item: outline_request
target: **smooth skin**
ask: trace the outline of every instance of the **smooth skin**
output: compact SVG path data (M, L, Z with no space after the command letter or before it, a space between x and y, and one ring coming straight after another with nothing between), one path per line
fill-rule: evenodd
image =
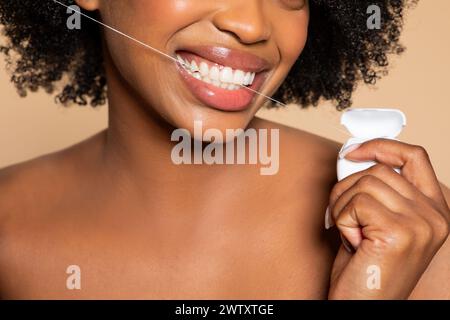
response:
M247 111L226 113L200 104L182 83L174 64L113 33L105 32L104 42L110 116L108 129L72 147L0 171L0 297L8 299L85 298L230 299L423 298L450 298L448 225L450 192L439 184L423 148L397 142L379 141L368 143L348 155L357 159L376 159L382 164L337 183L335 168L339 144L308 133L259 119L254 116L266 101L258 96ZM262 92L270 96L278 88L305 45L309 15L308 3L302 0L255 0L243 2L239 0L154 0L77 0L78 4L88 10L100 10L103 21L170 54L187 43L214 44L246 51L267 59L273 65ZM261 176L257 165L212 166L177 166L172 164L170 135L174 128L185 128L191 131L195 120L202 120L204 128L231 128L280 129L280 172L274 176ZM366 290L366 267L373 264L381 266L382 284L380 290ZM68 290L66 268L77 264L81 269L81 290ZM337 227L327 231L324 227L325 209L329 204ZM339 232L351 242L357 252L348 253L341 244ZM392 174L387 168L393 165L403 166L402 176Z

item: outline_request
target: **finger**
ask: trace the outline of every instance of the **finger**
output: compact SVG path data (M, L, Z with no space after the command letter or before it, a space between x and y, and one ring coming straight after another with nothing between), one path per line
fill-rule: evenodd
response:
M395 140L385 139L376 139L364 143L358 148L345 155L345 159L356 161L366 161L370 160L385 164L394 167L398 167L402 169L401 174L424 194L435 201L442 202L444 198L428 155L426 151L423 147L404 143Z
M410 200L404 197L394 189L383 181L374 176L367 175L362 177L351 187L342 193L332 206L330 205L331 214L334 220L338 219L341 212L346 206L357 194L362 193L370 195L371 197L384 204L388 209L398 213L402 212Z
M329 202L331 207L342 194L356 183L363 177L369 175L373 176L381 180L394 189L404 197L411 200L416 199L421 195L415 186L414 186L407 180L393 170L393 168L385 164L378 164L368 169L352 174L339 182L334 186L330 194L330 198Z
M383 227L389 224L395 214L371 195L366 193L358 193L351 198L340 211L339 215L336 220L336 225L339 230L356 250L364 239L373 240L377 237L381 239Z

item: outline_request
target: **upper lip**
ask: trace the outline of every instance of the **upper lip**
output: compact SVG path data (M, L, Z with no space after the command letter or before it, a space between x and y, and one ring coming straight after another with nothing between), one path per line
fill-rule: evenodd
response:
M234 69L239 69L245 71L258 73L266 70L271 67L269 62L263 58L247 52L235 49L227 48L228 47L214 46L203 45L199 46L186 46L176 51L181 52L186 51L197 55L205 59L217 64L230 67Z

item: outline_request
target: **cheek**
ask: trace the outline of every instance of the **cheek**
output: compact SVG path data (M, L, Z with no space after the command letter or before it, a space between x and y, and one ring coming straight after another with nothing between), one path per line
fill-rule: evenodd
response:
M154 40L166 38L192 21L192 16L195 15L194 0L126 0L104 1L100 9L105 23L115 26L122 31L141 39L148 39L153 38Z
M132 0L128 0L126 1L122 1L129 5L132 11L132 15L128 17L133 17L134 24L140 24L145 30L153 35L158 35L159 37L168 38L173 34L192 23L198 15L198 0Z
M177 33L203 17L207 6L199 5L199 0L105 0L101 4L100 10L103 22L116 28L122 32L135 38L163 52L170 52L170 45L171 41ZM146 66L158 64L165 59L156 54L144 54L149 51L128 39L111 32L105 32L106 43L113 60L119 68L129 73L138 72L144 63ZM133 60L128 58L133 56Z
M303 10L303 11L296 13L295 16L290 16L283 19L278 19L274 27L276 39L280 52L282 60L282 63L292 66L299 57L305 46L308 34L309 14L307 10Z
M168 44L173 36L180 30L192 23L199 13L194 4L197 0L104 0L101 4L100 11L103 22L114 27L120 31L164 52L168 51ZM131 82L133 86L140 81L147 80L149 72L156 72L169 61L157 54L150 51L128 39L107 30L104 35L110 55L114 64L123 76Z

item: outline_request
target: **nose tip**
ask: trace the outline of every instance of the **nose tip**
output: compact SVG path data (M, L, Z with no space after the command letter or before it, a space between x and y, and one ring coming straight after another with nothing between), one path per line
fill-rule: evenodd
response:
M259 0L254 1L248 0L237 5L230 4L227 8L216 13L213 18L213 23L220 31L233 34L240 42L247 44L252 44L268 40L271 35L271 29L270 24L263 11L263 5Z

